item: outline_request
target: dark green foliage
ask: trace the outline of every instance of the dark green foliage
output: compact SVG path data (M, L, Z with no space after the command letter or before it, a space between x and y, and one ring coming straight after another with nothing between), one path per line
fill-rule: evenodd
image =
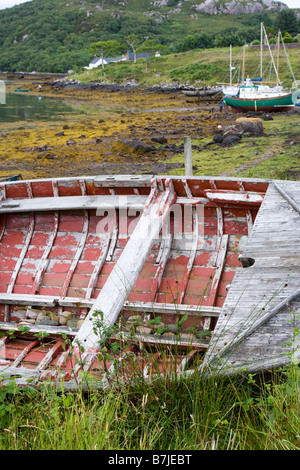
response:
M177 80L183 81L192 80L201 80L206 81L216 74L224 74L227 72L222 68L217 65L213 64L199 64L195 64L189 65L182 67L177 68L173 70L170 74L171 78Z
M283 32L287 31L293 36L300 32L299 21L292 10L284 10L277 15L267 12L259 14L234 16L234 28L228 20L228 15L198 15L197 20L190 18L192 0L185 1L180 14L169 14L176 7L178 2L174 0L169 0L167 6L158 8L149 0L132 0L123 4L117 0L74 0L70 3L66 0L34 0L5 10L0 10L0 71L34 71L65 72L69 69L77 70L87 65L93 56L90 52L90 44L101 41L118 41L123 43L123 52L130 48L125 41L126 36L134 34L143 42L147 38L168 47L172 52L181 52L193 49L241 45L259 38L260 22L263 21L266 27L280 28ZM153 12L161 16L152 16Z
M294 11L293 10L285 9L278 13L277 18L275 21L275 25L276 29L280 29L283 33L288 32L291 36L295 35L300 32L300 27L299 23L300 23Z
M183 52L194 49L201 49L213 47L214 43L213 38L212 36L206 33L201 34L189 35L185 37L183 41L177 45L177 52Z

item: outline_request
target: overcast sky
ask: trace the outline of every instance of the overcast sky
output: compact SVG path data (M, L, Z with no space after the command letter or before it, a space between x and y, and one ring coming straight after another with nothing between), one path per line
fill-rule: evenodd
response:
M0 0L0 9L3 9L11 7L15 5L17 5L31 0ZM285 3L288 7L293 8L300 8L300 0L284 0L283 3Z
M30 0L0 0L0 9L10 8L11 7L20 4Z

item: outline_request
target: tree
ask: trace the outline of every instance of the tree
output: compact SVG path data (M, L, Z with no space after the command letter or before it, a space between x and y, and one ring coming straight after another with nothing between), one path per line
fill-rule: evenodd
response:
M134 54L134 63L136 63L136 56L137 48L141 45L141 41L137 35L133 34L129 35L125 38L127 44L131 47Z
M102 41L96 42L91 44L90 49L90 53L91 53L97 56L100 56L102 64L102 68L104 68L104 56L111 55L115 55L121 52L121 46L120 42L112 40L108 40L110 41Z
M293 36L295 36L299 31L300 33L300 26L296 15L294 11L289 9L284 9L278 13L277 19L275 21L275 27L276 29L280 29L284 34L284 32L288 32Z
M150 62L150 58L155 55L155 54L158 50L160 52L167 49L167 47L159 43L157 43L155 39L146 39L142 45L136 50L139 52L143 52L147 54L146 61L146 74L148 71L149 64Z

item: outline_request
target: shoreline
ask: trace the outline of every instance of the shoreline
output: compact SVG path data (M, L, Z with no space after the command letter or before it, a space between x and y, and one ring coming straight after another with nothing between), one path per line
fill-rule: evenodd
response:
M87 108L85 112L67 116L59 116L56 121L38 120L32 122L23 121L2 125L0 144L1 177L21 172L23 179L45 178L59 176L135 174L184 174L184 155L183 140L185 136L190 136L192 140L194 174L217 176L225 173L246 176L261 166L268 174L268 167L277 174L298 175L299 170L300 142L298 135L299 113L295 116L277 116L273 122L264 122L265 134L259 139L243 138L241 142L229 149L211 143L219 125L223 128L233 124L239 115L229 112L220 112L218 103L190 99L178 88L167 89L154 87L147 89L135 86L119 86L95 83L84 84L68 83L63 79L50 80L44 77L41 90L37 87L42 75L29 74L17 81L24 84L29 90L28 95L45 97L79 104ZM7 85L7 91L14 91L15 81ZM268 151L273 146L274 152ZM263 119L264 115L256 115Z

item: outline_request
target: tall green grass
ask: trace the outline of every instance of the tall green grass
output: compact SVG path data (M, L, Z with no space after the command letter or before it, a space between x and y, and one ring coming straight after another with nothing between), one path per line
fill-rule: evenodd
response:
M49 385L37 390L31 387L21 390L16 388L13 382L0 390L0 450L7 450L166 450L295 450L300 448L300 417L299 366L291 365L277 372L268 378L250 375L232 378L202 377L198 374L184 379L169 380L161 378L150 383L140 380L134 384L104 391L92 390L88 393L81 391L74 393L64 390L58 393Z

